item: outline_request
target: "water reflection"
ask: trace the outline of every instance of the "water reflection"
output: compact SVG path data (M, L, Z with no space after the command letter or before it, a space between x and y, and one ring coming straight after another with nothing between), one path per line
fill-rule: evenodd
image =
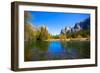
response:
M34 42L25 42L25 61L34 61L49 60L55 60L70 59L77 59L90 58L90 42L88 41L74 41L70 42L72 41L68 42L54 41L48 42L46 41L42 42L44 41L40 42L36 41Z

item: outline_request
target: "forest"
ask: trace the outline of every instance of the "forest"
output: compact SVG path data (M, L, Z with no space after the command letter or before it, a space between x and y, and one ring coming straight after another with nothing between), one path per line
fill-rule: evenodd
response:
M24 16L24 46L25 50L24 55L25 53L24 60L27 61L36 61L51 60L55 60L72 59L83 59L90 58L90 17L87 18L81 21L79 19L81 18L78 18L77 23L76 20L73 26L74 27L69 27L68 25L70 24L65 24L64 23L64 27L59 28L55 27L60 24L59 23L63 24L62 20L57 23L56 22L57 22L58 18L56 19L54 17L49 18L51 17L50 16L52 15L53 16L54 16L55 12L53 15L51 14L49 13L50 14L45 20L45 14L41 14L40 12L37 16L35 16L35 19L38 18L36 22L40 24L37 24L37 27L35 21L31 19L39 12L34 13L35 12L31 12L34 14L33 15L29 12L25 11ZM49 20L48 26L47 27L45 23L44 23L46 20L48 18L47 22ZM55 22L53 22L52 19L52 18L57 21ZM69 16L70 16L70 14L66 15L65 13L66 17ZM52 29L49 30L49 29L52 25ZM54 33L56 31L58 31L57 34ZM61 15L65 16L62 13L60 16L62 17ZM58 13L57 15L58 17L60 15ZM66 22L68 21L64 20L64 22ZM54 27L54 30L52 31L52 30ZM48 16L48 13L46 13L47 15ZM70 21L72 18L71 16ZM80 15L85 15L83 14L82 14ZM29 21L32 20L32 22ZM42 22L40 22L41 20ZM52 24L51 22L52 20ZM52 34L51 32L53 32ZM40 17L42 18L39 18Z
M25 41L38 41L53 40L65 40L69 39L82 38L86 38L88 41L90 37L90 18L88 18L80 22L78 22L73 26L75 27L64 27L63 30L62 28L60 33L59 31L59 35L53 35L49 33L48 29L49 28L45 26L45 25L37 27L33 26L35 25L30 23L29 24L28 19L32 17L31 16L28 12L25 12L24 15L25 16L24 21L24 25L25 23L24 28L24 35Z

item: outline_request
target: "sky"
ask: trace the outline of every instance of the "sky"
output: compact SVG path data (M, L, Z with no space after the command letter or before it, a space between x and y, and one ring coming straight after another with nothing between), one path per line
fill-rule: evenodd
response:
M76 13L68 13L54 12L46 12L32 11L27 11L29 12L31 16L28 20L28 22L32 24L34 26L38 27L42 26L46 26L48 29L49 33L53 35L57 35L60 34L61 29L65 28L66 27L72 27L76 24L74 23L77 23L84 20L89 17L90 17L90 14Z

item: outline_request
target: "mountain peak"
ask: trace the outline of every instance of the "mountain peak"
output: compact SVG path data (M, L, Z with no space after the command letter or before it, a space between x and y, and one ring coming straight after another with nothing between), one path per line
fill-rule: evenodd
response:
M60 33L68 33L77 32L81 30L91 29L90 28L90 18L88 18L84 20L75 24L74 27L70 28L72 27L66 27L60 31L62 32Z

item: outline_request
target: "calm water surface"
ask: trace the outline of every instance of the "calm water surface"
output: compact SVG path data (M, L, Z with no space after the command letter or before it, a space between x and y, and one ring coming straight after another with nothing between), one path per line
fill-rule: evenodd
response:
M56 60L71 59L81 59L90 58L90 42L88 41L72 41L68 42L54 41L48 42L44 41L46 42L42 42L38 41L40 42L28 42L26 43L25 41L25 54L24 52L25 56L25 61L35 61L50 60Z

